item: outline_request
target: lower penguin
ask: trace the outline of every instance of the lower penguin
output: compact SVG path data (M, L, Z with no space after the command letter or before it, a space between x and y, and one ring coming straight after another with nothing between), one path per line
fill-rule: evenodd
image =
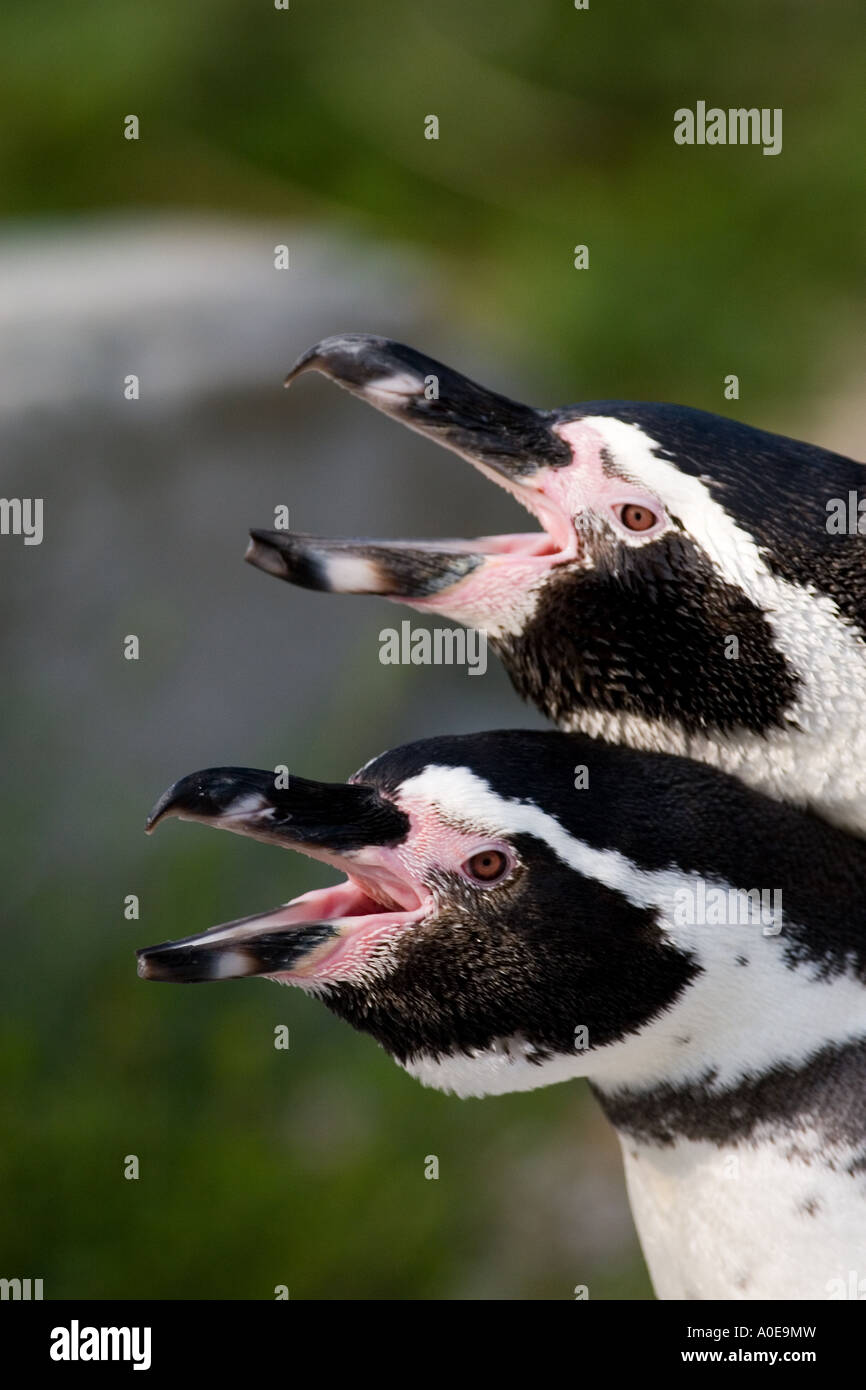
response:
M170 816L199 821L302 852L342 871L342 880L268 912L139 951L139 975L154 981L194 982L258 976L303 988L352 1025L372 1035L400 1065L425 1084L463 1096L502 1094L586 1076L620 1138L632 1209L656 1291L664 1299L829 1299L866 1265L866 843L699 763L552 732L502 731L420 741L383 754L344 783L328 784L246 768L212 768L183 777L159 799L147 828ZM728 920L699 910L711 896L736 905ZM760 911L769 894L775 906L770 930Z

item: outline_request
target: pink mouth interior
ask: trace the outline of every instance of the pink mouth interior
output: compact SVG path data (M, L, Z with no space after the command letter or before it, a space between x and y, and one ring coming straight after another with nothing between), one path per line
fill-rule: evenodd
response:
M265 915L255 923L255 931L272 931L282 926L290 927L319 922L330 922L339 928L339 935L311 953L309 960L300 962L293 970L268 977L289 983L320 979L337 980L350 977L369 956L375 947L412 924L421 921L429 913L432 900L428 897L424 899L404 881L398 887L406 902L403 907L389 898L381 886L376 885L383 898L373 897L361 883L347 877L343 882L303 894L275 912Z
M561 550L552 536L546 532L507 534L475 538L472 543L473 550L486 554L519 555L537 557L546 557L560 554Z
M479 538L473 542L473 549L485 554L549 559L558 564L574 557L578 554L578 537L570 517L537 486L511 480L476 462L481 471L506 490L527 510L536 518L543 529L539 532L506 534Z

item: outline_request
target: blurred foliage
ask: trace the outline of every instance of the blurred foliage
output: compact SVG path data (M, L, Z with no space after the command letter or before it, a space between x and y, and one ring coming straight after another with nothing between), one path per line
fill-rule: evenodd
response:
M611 397L673 398L723 411L722 376L739 373L743 418L813 388L834 345L854 337L865 256L862 98L866 32L860 0L601 3L578 13L567 0L441 0L435 5L392 0L292 0L289 12L236 0L83 0L70 7L6 0L0 18L0 186L7 216L17 220L173 208L333 223L365 240L411 244L447 289L439 311L453 338L487 332L535 374L538 403ZM128 948L154 938L150 927L117 922L133 868L149 921L196 927L269 905L323 880L264 849L191 830L146 869L105 817L86 864L38 842L40 784L32 784L9 829L5 850L42 876L13 912L28 933L13 945L0 1032L9 1133L0 1150L2 1274L44 1277L48 1296L269 1297L280 1282L296 1297L568 1297L575 1283L589 1282L593 1297L648 1297L648 1284L628 1236L585 1242L582 1267L574 1267L582 1220L592 1225L593 1191L579 1186L586 1146L615 1168L614 1139L573 1087L462 1105L422 1089L313 1002L257 982L183 993L136 986ZM784 152L770 159L757 148L680 149L672 141L674 109L696 103L784 108ZM325 718L308 745L333 758ZM125 1154L139 1154L141 1180L121 1180ZM572 269L573 245L590 245L590 271ZM140 141L122 139L123 116L140 116ZM273 1049L273 1028L290 1025L290 1051ZM439 1155L440 1181L423 1180L426 1154ZM439 115L439 142L422 138L427 113Z
M6 0L0 25L0 183L10 212L20 215L175 206L334 218L370 238L406 239L447 272L452 298L442 316L477 331L480 323L533 360L551 401L646 396L723 409L722 377L737 371L747 418L764 399L791 397L825 367L821 347L859 325L866 240L866 190L861 145L866 24L860 0L738 0L699 8L688 0L626 0L577 12L567 0L440 0L434 5L398 0L292 0L288 12L239 0L114 0L45 8L24 0ZM672 138L674 109L697 102L784 109L784 149L766 158L758 147L678 148ZM122 117L134 111L142 122L138 144L122 139ZM574 271L572 247L590 246L590 273ZM422 138L427 113L439 115L440 140Z

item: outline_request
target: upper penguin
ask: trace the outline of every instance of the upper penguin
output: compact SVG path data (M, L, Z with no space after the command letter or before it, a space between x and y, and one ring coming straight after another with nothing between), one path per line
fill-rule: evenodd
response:
M864 465L837 454L703 411L671 404L604 401L544 410L513 402L409 347L375 336L355 334L325 339L300 358L287 381L315 369L396 419L459 453L522 502L543 529L525 534L442 541L334 540L277 531L254 531L247 559L276 576L313 589L377 594L484 629L518 689L561 727L639 748L679 753L722 768L771 796L807 806L843 827L866 834L866 537L857 530Z

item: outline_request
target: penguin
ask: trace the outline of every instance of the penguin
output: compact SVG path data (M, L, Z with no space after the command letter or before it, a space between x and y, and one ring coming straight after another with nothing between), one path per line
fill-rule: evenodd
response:
M770 796L805 807L858 834L866 834L866 540L861 531L863 465L820 448L689 407L606 400L550 410L535 409L485 389L448 367L388 338L352 334L325 339L300 358L286 384L309 370L320 371L375 407L462 455L521 502L540 524L538 532L446 541L339 540L268 530L252 530L247 559L256 567L306 588L380 595L484 630L520 692L561 728L644 750L679 754L718 767Z
M344 783L327 784L292 776L283 788L270 771L225 767L194 772L169 787L149 815L148 830L170 817L194 820L298 851L338 869L341 880L269 911L138 952L138 971L145 981L200 982L259 976L300 987L378 1043L419 1082L463 1097L498 1095L586 1077L620 1138L631 1205L655 1289L661 1299L826 1299L839 1297L866 1254L866 939L862 905L866 844L818 817L767 797L709 766L664 753L649 753L552 731L503 731L426 739L380 755Z

